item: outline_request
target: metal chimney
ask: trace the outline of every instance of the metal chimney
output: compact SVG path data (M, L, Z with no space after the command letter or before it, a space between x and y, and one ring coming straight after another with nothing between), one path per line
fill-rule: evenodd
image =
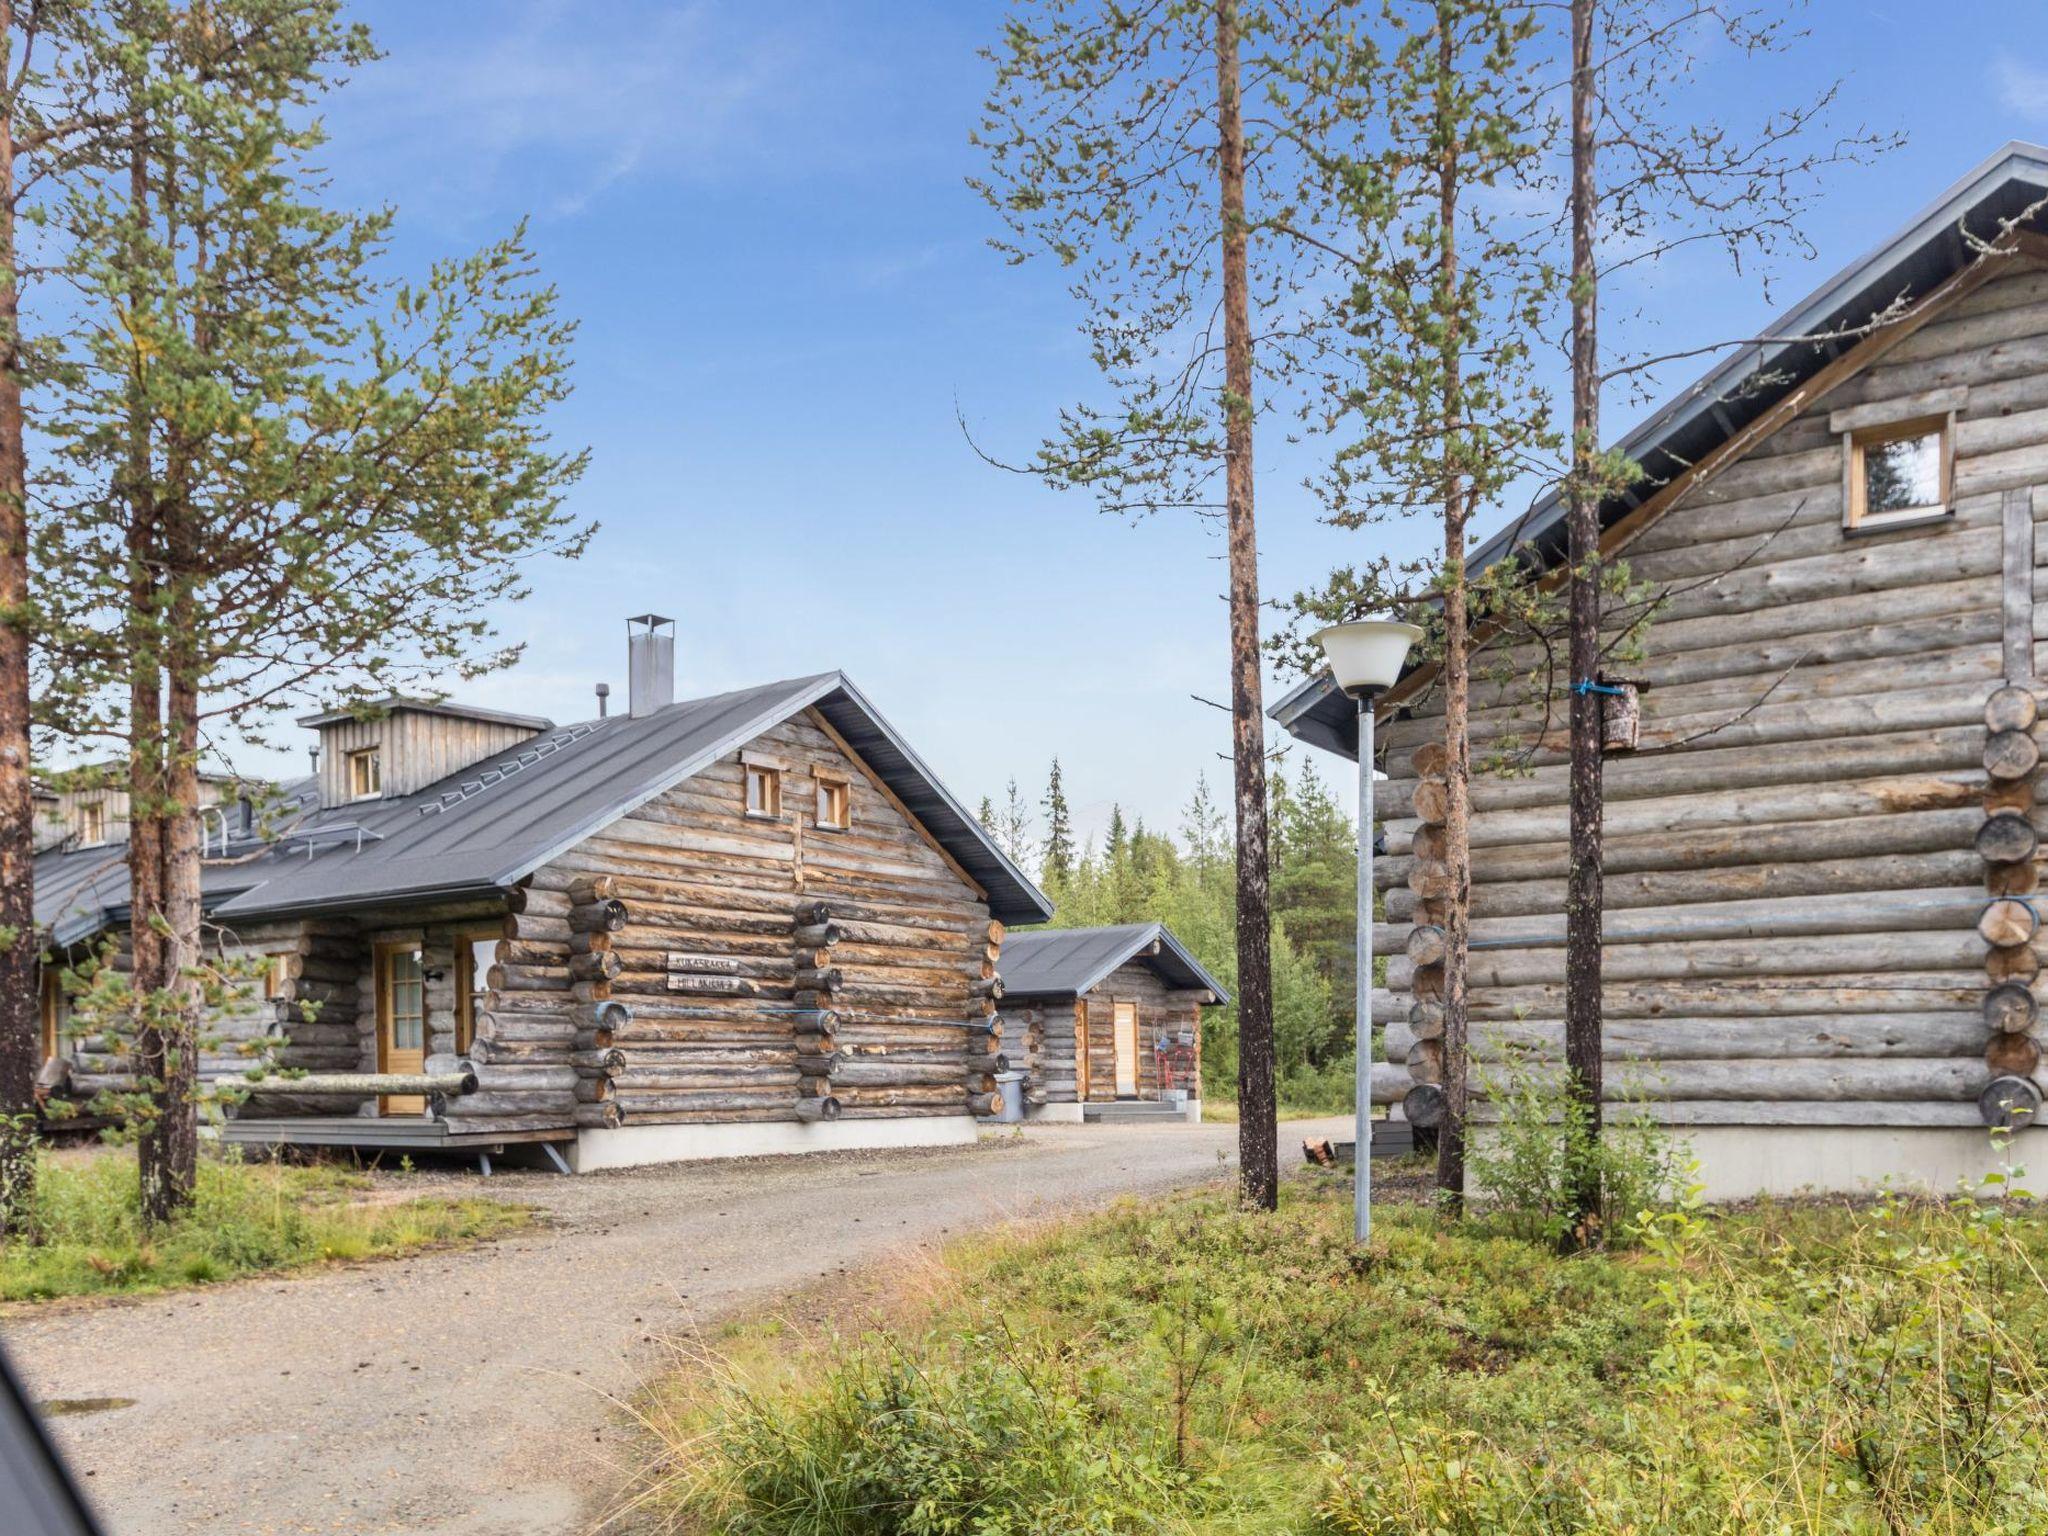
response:
M629 619L629 716L637 718L649 715L674 702L674 621L666 617L646 613Z
M598 718L602 719L608 717L608 701L610 693L609 684L600 682L595 685Z

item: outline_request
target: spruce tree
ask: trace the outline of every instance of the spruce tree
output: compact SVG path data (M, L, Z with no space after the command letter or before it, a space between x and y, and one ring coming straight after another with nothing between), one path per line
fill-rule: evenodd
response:
M1056 895L1073 881L1077 864L1070 810L1065 794L1059 759L1055 756L1051 763L1044 807L1047 829L1041 865L1044 886Z

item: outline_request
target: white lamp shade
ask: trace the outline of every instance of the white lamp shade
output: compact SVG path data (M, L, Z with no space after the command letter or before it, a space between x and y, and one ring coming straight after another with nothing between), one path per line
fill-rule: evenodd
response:
M1326 653L1335 682L1348 695L1374 694L1394 686L1413 643L1422 638L1422 628L1399 620L1367 619L1328 626L1313 637Z

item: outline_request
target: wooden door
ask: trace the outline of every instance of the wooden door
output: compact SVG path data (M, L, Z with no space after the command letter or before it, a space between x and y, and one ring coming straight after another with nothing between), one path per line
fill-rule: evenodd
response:
M1137 1005L1133 1002L1117 1001L1114 1006L1114 1037L1116 1092L1117 1098L1136 1098L1139 1091Z
M380 945L376 952L376 982L378 1071L389 1073L418 1073L424 1071L426 1039L424 975L420 948L410 944ZM428 1109L424 1096L387 1094L379 1099L380 1115L420 1115Z

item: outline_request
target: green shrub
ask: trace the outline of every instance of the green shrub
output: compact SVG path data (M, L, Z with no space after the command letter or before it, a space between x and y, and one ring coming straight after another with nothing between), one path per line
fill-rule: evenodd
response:
M1468 1155L1469 1177L1484 1192L1489 1212L1523 1235L1555 1244L1572 1235L1578 1180L1588 1171L1602 1192L1597 1222L1581 1236L1587 1246L1629 1246L1645 1214L1669 1207L1683 1187L1691 1162L1690 1148L1651 1119L1646 1109L1607 1104L1600 1134L1595 1138L1587 1107L1570 1096L1559 1074L1537 1070L1512 1070L1485 1086L1502 1114L1490 1137L1477 1141Z
M841 1359L814 1388L754 1389L731 1383L712 1408L712 1426L702 1440L686 1441L669 1469L669 1496L709 1529L733 1533L831 1533L835 1536L936 1536L956 1532L1003 1536L1049 1531L1081 1533L1143 1532L1174 1527L1187 1507L1193 1482L1166 1459L1149 1425L1128 1421L1095 1372L1051 1351L988 1335L967 1335L943 1353L909 1352L883 1337Z

